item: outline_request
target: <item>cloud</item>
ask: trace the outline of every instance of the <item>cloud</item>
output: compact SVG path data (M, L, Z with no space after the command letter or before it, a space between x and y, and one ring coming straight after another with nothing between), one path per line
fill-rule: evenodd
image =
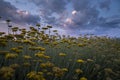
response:
M103 9L109 10L110 8L111 0L105 0L101 2L100 1L99 6L102 10Z
M4 19L10 18L11 19L15 22L19 22L24 23L33 24L37 22L41 19L42 19L42 21L41 23L49 24L53 26L55 26L55 28L59 28L60 31L62 29L63 31L66 30L66 33L70 34L88 33L92 33L99 34L106 33L107 35L106 31L109 32L109 29L111 33L114 27L115 29L120 28L120 16L118 15L115 16L114 13L108 13L108 16L106 17L104 17L106 14L104 10L111 10L108 12L111 12L113 8L110 7L113 7L115 3L111 3L114 1L110 0L102 0L98 1L94 0L90 1L91 0L27 0L25 1L33 4L34 3L38 10L37 13L38 11L39 16L35 15L30 15L32 14L25 10L20 10L18 9L14 6L9 3L4 1L5 0L1 0L0 3L0 8L2 11L1 10L0 15L4 16ZM22 1L18 1L21 2L20 5L22 2ZM39 17L40 15L40 19Z
M39 8L39 12L40 16L44 21L44 23L49 24L51 24L55 26L61 26L66 16L65 14L67 14L66 7L68 3L68 1L66 0L27 0L30 1L32 3L33 3Z
M113 16L108 18L104 18L103 22L102 20L99 21L102 21L99 25L103 27L108 29L115 28L120 28L120 16L119 15Z
M40 19L39 16L35 15L32 15L27 11L20 10L16 8L16 7L12 5L8 2L3 1L5 0L0 0L0 8L1 12L0 10L0 16L1 16L3 20L9 19L13 21L11 22L26 24L37 24L35 23L39 22Z
M57 13L60 13L64 11L66 7L65 7L66 5L66 1L64 0L28 0L34 3L38 6L43 10L50 13L55 13L53 12Z
M72 0L72 2L74 9L78 11L83 10L89 8L90 4L89 0Z
M74 15L78 12L75 10L74 10L72 11L72 15Z

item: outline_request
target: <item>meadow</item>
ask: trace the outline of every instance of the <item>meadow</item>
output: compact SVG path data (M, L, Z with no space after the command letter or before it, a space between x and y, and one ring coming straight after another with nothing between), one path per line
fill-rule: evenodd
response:
M74 37L66 36L67 35L60 36L57 30L51 30L52 26L46 26L48 27L44 27L39 30L34 28L35 27L30 27L30 30L28 31L25 29L19 29L18 27L14 27L12 28L12 32L11 34L7 34L3 32L0 32L0 80L120 80L120 39L118 38L112 38L105 36L97 37L99 36L91 35L82 35L78 37ZM19 35L18 31L20 31ZM48 33L45 32L48 31Z

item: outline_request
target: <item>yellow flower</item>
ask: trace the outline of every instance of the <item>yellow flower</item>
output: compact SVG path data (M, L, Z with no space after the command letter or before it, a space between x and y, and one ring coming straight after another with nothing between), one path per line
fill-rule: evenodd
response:
M11 64L10 67L14 69L18 68L19 66L20 68L19 64Z
M10 53L6 54L5 58L8 59L13 59L19 56L18 55L18 54L17 54Z
M48 77L49 76L53 76L53 73L51 72L47 72Z
M68 69L66 68L62 68L62 69L64 72L68 72Z
M84 47L86 45L84 44L80 44L79 42L78 46L80 47Z
M53 67L54 65L54 64L48 61L49 62L43 63L41 63L40 66L42 68Z
M87 78L83 77L81 77L80 80L87 80Z
M35 56L40 58L44 58L45 55L40 53L36 53Z
M80 69L77 69L74 71L78 74L80 74L84 72Z
M64 75L64 71L58 67L53 67L52 69L56 77L62 77Z
M31 79L32 80L45 80L45 78L43 76L43 72L38 72L32 71L27 74L27 78Z
M81 59L78 59L77 62L80 63L84 63L85 61Z
M59 56L66 56L66 54L64 53L59 53Z
M28 55L24 55L23 58L26 59L31 59L32 57Z
M15 70L9 67L2 67L0 70L0 77L5 78L3 79L8 80L13 77Z
M104 71L109 73L113 73L113 70L110 68L105 68Z
M19 53L23 52L21 51L23 50L17 50L14 52Z
M52 59L51 58L50 56L44 56L44 58L48 59Z
M89 59L86 60L89 62L93 62L95 60Z

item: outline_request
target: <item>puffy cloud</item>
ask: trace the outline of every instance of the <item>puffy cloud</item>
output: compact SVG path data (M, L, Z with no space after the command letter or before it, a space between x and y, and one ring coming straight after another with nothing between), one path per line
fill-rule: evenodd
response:
M3 17L1 18L5 20L8 19L12 20L12 22L26 24L37 24L35 23L39 22L40 19L39 16L35 15L32 15L27 11L20 10L16 8L16 7L12 5L8 2L3 1L5 0L0 0L0 8L1 12L0 10L0 16Z
M72 15L74 15L78 12L75 10L74 10L72 11Z

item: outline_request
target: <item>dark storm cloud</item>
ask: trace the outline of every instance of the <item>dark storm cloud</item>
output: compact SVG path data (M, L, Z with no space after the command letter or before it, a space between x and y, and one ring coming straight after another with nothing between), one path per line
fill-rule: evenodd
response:
M99 6L102 10L103 9L109 10L110 8L111 0L105 0L101 2L100 2Z
M35 4L36 4L37 7L38 5L40 12L41 16L47 24L59 25L57 26L59 26L61 22L61 18L60 20L61 16L63 16L63 12L64 13L66 9L67 1L65 0L27 0L30 1ZM57 17L53 15L54 14L58 15L57 16Z
M8 2L3 1L5 0L0 0L0 8L1 12L0 10L0 16L3 17L1 18L5 20L8 19L12 20L12 22L20 23L25 24L36 24L39 20L39 16L29 14L27 11L22 11L18 10L15 6L12 5Z
M60 13L65 10L66 6L65 8L66 4L66 1L64 0L28 0L34 3L41 8L43 8L41 9L46 11L47 14L47 12L54 13L55 12L56 13Z
M87 9L90 7L90 1L88 0L72 0L73 5L74 9L78 11L82 10Z
M101 22L99 25L108 29L111 28L120 28L120 16L111 16L113 17L105 18L103 22L102 20L102 24Z

